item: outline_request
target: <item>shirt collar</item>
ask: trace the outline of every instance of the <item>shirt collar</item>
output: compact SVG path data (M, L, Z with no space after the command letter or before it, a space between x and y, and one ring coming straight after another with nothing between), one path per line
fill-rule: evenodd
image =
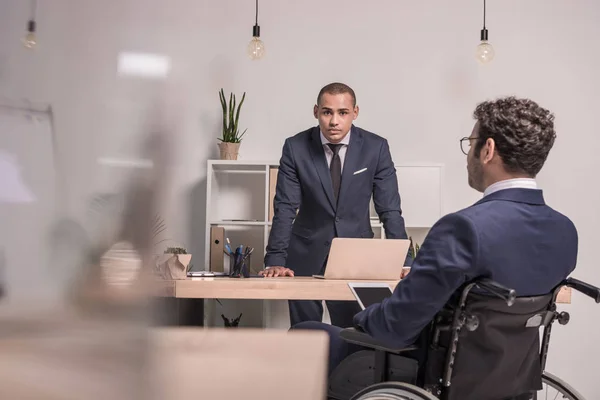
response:
M484 197L493 193L501 190L515 188L534 189L538 189L535 179L529 178L514 178L500 181L495 183L491 185L486 188L483 195Z
M351 129L346 136L338 143L340 144L349 145L351 133ZM321 130L320 131L320 136L322 145L325 145L330 143L327 139L323 134Z

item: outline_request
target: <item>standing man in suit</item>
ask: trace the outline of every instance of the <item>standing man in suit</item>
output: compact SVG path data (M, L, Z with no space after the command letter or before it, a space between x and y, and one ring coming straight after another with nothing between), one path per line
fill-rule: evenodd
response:
M374 234L370 226L369 207L371 196L388 238L407 238L402 212L396 172L387 141L383 138L353 125L359 113L354 91L343 83L333 83L321 88L314 109L314 116L320 124L285 140L280 162L274 202L274 215L265 258L266 269L261 273L267 277L282 276L308 276L323 274L332 239L338 237L373 238ZM322 301L289 301L290 320L292 325L305 321L322 321ZM333 323L340 326L351 326L353 316L359 309L356 301L327 301L327 306Z
M414 261L407 277L401 280L390 297L359 312L354 318L354 326L392 348L402 348L413 344L423 330L454 294L467 282L482 278L489 278L516 291L518 296L546 295L571 273L576 266L578 247L578 236L576 228L570 219L547 205L535 179L545 162L555 140L554 115L531 100L509 97L479 104L474 113L475 125L470 136L460 139L461 149L467 158L468 184L483 194L483 198L470 207L444 216L432 227ZM350 346L338 336L342 328L318 323L303 323L295 328L327 330L330 335L330 371L351 352L358 350L357 346Z

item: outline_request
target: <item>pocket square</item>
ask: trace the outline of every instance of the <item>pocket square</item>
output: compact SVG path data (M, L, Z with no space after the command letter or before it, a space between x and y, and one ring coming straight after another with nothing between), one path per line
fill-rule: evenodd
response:
M363 168L363 169L355 171L353 174L354 175L360 174L361 173L367 170L367 168Z

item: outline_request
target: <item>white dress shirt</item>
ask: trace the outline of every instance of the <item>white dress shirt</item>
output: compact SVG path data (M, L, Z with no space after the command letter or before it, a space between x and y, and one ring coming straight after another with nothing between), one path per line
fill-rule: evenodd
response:
M486 188L483 195L484 197L495 192L506 189L516 188L533 189L538 189L537 184L535 180L531 178L514 178L500 181L495 183L491 185Z
M351 131L347 132L349 133L337 144L343 144L338 153L340 158L341 166L341 171L343 172L345 157L347 149L350 139ZM330 143L327 139L320 130L320 135L322 144L324 148L326 158L328 167L329 167L333 158L334 153L333 152L328 145Z

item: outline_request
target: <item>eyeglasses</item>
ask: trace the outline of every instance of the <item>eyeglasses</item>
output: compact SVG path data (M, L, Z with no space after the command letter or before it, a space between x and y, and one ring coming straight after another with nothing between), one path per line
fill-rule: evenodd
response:
M471 145L471 140L475 140L479 138L477 137L462 137L464 138L460 139L460 143L461 151L467 156ZM468 144L468 146L465 151L465 142L469 143Z

